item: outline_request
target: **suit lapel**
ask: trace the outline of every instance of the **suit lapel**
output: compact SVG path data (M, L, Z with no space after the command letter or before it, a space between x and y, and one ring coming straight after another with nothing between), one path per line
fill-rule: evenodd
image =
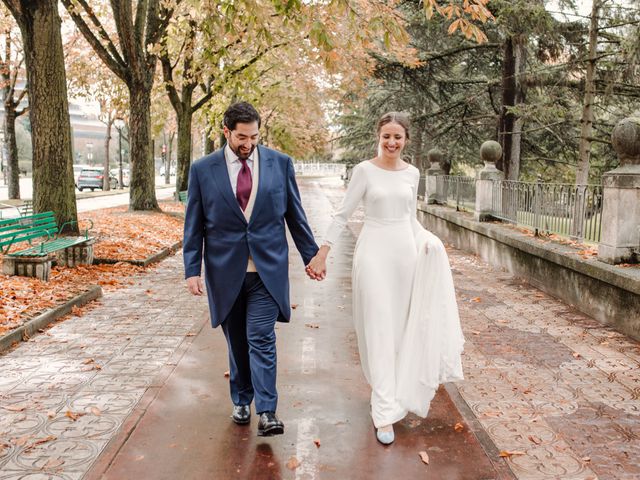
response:
M265 149L258 145L259 164L259 178L258 189L254 206L251 218L252 219L256 218L265 203L268 199L269 192L271 191L271 184L273 176L273 159Z
M234 195L229 178L229 174L224 154L224 147L217 151L213 159L212 170L214 181L221 195L227 203L231 210L245 223L247 223L244 215Z

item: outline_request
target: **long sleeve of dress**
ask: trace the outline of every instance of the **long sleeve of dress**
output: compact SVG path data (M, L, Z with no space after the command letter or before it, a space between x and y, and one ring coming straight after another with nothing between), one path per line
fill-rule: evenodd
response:
M336 242L351 216L364 196L366 189L366 173L359 163L353 169L351 178L344 198L342 204L339 209L335 212L333 220L326 233L324 239L324 243L330 246Z
M417 218L417 196L419 184L420 175L418 171L413 185L413 204L412 208L413 214L411 220L412 228L416 244L420 234L426 229L422 225Z

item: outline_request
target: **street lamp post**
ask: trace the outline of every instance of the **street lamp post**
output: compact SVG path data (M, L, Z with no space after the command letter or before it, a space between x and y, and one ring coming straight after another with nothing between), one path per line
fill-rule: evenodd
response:
M87 142L86 145L87 151L87 155L88 165L92 165L92 160L93 156L92 151L93 145L91 142Z
M119 169L118 188L123 189L123 178L122 155L122 129L125 124L124 120L121 118L117 118L114 120L114 124L118 132L118 141L119 145L118 149L119 157L118 156Z

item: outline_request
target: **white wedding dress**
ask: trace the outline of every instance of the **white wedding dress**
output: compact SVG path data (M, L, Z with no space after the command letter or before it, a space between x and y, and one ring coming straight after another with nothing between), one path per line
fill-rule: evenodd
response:
M419 171L413 166L397 171L384 170L367 160L354 167L346 195L326 234L325 243L331 245L335 243L351 215L360 202L364 202L365 220L355 248L352 274L353 314L361 363L366 378L372 389L371 402L373 422L376 427L392 424L403 418L410 411L423 417L427 415L430 403L440 383L462 379L461 354L464 340L460 326L451 271L443 244L437 237L424 229L416 218L417 194Z

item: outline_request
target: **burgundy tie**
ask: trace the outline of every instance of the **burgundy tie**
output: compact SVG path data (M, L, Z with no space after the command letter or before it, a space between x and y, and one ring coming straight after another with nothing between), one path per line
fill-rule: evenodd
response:
M240 206L243 211L245 210L248 203L251 192L252 186L252 179L251 172L247 164L247 159L238 159L242 163L242 167L238 175L237 182L236 193L236 197Z

